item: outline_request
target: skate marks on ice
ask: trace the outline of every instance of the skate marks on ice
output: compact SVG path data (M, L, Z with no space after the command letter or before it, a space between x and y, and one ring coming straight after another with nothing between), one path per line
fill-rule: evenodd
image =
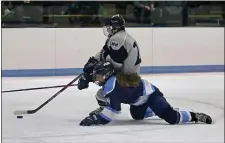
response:
M173 76L169 77L163 76L155 77L151 77L151 81L157 85L163 92L168 101L176 108L184 109L188 109L200 112L204 112L212 116L215 123L211 125L201 124L173 125L169 125L161 119L155 118L151 119L151 118L140 121L133 121L129 113L129 106L122 106L122 113L119 119L105 126L80 127L79 124L82 119L88 115L88 113L97 107L94 95L97 90L96 86L91 86L89 90L83 91L79 91L74 88L70 88L60 95L51 103L40 111L33 115L27 115L22 119L18 119L12 114L15 110L22 109L33 109L45 101L60 89L43 90L28 92L13 93L2 95L2 142L5 143L85 143L89 142L96 143L103 143L127 142L132 143L169 142L224 142L224 102L224 82L223 84L224 75L201 75L199 76L193 76L177 77ZM23 81L19 80L3 81L3 88L14 89L28 87L55 85L70 82L70 78L61 79L45 80L47 79L40 80L34 79L30 81L25 80Z
M17 143L21 142L28 143L48 143L56 141L59 142L87 142L96 137L105 136L111 137L106 140L110 142L117 141L112 137L121 138L127 140L128 137L133 139L129 139L129 142L148 142L148 136L144 137L141 135L139 135L140 133L145 134L152 134L158 136L163 133L168 132L176 132L175 134L181 130L197 130L202 127L206 129L212 125L199 124L199 125L194 124L180 125L169 125L162 120L157 118L152 118L146 119L142 121L138 121L132 120L128 112L124 112L124 114L121 114L121 118L114 121L106 126L84 127L79 127L79 123L82 117L71 116L62 118L56 118L42 117L45 116L49 116L46 114L38 114L37 117L33 116L28 116L23 119L25 120L17 120L15 121L21 125L15 127L20 129L20 134L12 134L7 136L3 136L3 141L7 143ZM208 109L208 112L217 112L212 115L213 119L217 121L222 119L223 111L223 107L206 102L201 101L182 98L175 97L171 97L167 99L173 104L185 109L192 107L196 110L203 110ZM128 107L124 106L122 111L129 111ZM154 139L154 141L163 141L162 138ZM104 142L103 140L97 139L96 142ZM200 139L193 139L193 142ZM179 136L178 138L173 140L179 140ZM153 138L151 135L150 138ZM33 126L30 124L34 124ZM83 138L83 140L80 139Z

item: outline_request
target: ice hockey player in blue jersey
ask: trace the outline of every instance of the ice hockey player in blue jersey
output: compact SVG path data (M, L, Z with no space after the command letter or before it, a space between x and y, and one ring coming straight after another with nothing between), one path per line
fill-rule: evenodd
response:
M95 114L91 114L80 122L80 126L104 125L109 123L113 120L115 116L121 112L121 104L130 104L130 114L134 120L142 120L145 118L152 116L152 110L155 114L155 115L163 119L170 124L179 124L191 122L200 122L208 124L212 123L211 117L203 113L199 113L187 111L180 111L174 110L170 104L168 103L163 94L158 88L146 80L141 78L140 81L137 85L123 86L125 85L121 80L119 76L114 71L113 67L111 63L106 61L100 61L94 66L93 73L90 78L92 78L94 82L98 85L103 87L104 97L107 98L107 106L100 112ZM133 79L129 79L132 83Z

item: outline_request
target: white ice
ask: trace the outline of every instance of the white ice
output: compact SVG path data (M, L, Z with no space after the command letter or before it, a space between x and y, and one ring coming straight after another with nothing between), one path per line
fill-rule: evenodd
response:
M133 121L129 113L129 106L125 105L122 106L122 112L118 119L107 125L103 126L81 127L79 125L80 121L89 114L89 112L97 108L97 104L95 100L95 93L99 88L97 85L91 84L89 89L80 91L75 87L71 87L59 95L35 114L25 115L23 119L17 119L13 113L15 110L28 109L35 109L57 92L60 88L29 91L6 93L2 93L2 142L5 143L88 143L125 143L123 142L136 143L167 142L215 142L220 143L224 142L224 77L223 73L201 73L197 74L142 75L147 79L154 84L159 87L172 106L182 109L192 110L200 112L204 112L212 116L214 123L210 125L204 124L169 125L163 120L156 118L151 118L140 121ZM36 78L2 78L2 90L58 85L64 85L70 82L75 77L46 77Z

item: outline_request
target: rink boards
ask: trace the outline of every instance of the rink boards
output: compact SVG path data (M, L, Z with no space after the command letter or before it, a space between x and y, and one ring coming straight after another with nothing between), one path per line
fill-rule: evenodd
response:
M89 57L99 51L104 44L106 37L103 35L102 28L20 28L2 28L2 38L3 42L2 47L2 76L35 76L72 75L80 73L83 66ZM142 58L142 62L141 73L170 73L193 72L219 72L224 71L224 28L128 28L127 30L138 42Z

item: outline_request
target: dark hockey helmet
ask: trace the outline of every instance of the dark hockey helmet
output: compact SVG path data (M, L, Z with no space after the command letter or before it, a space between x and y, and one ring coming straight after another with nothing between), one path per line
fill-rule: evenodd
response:
M106 19L104 25L103 29L104 35L108 36L109 37L122 30L125 30L125 21L123 17L121 15L117 14L118 15L114 15L111 17Z
M94 81L97 85L102 86L104 85L106 81L110 78L113 73L114 72L113 67L111 63L107 61L102 61L98 62L94 67L93 72L93 83Z

